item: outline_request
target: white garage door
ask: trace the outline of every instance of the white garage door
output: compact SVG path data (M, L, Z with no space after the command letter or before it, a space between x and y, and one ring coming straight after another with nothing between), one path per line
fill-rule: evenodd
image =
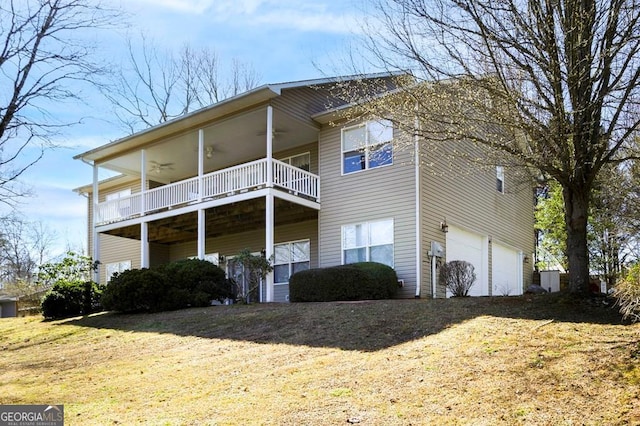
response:
M494 242L492 246L492 294L497 296L516 295L523 295L523 288L521 262L521 256L517 251L500 244Z
M463 260L470 262L475 267L476 280L469 292L469 296L485 296L489 294L488 290L487 275L487 248L486 239L480 235L451 226L450 225L446 238L446 261Z

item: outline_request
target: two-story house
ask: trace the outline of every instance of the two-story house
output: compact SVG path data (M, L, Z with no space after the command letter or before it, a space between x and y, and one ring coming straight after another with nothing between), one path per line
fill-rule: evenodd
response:
M350 106L331 95L336 79L322 79L264 86L75 156L93 167L93 183L75 190L88 198L89 252L101 264L96 278L104 284L115 271L152 266L189 257L208 259L226 270L230 277L239 277L241 267L233 258L244 248L271 258L275 269L260 288L260 301L288 301L288 279L295 271L368 260L388 264L395 269L402 284L399 297L445 297L445 289L437 283L438 266L444 261L467 260L475 266L477 277L471 295L519 295L531 281L534 246L532 185L512 182L507 167L479 168L471 173L451 163L417 161L411 149L397 149L394 144L399 132L389 121L379 120L341 122L337 110ZM121 174L99 182L98 171L104 168ZM392 88L392 75L370 76L377 81L387 79ZM350 78L340 78L341 84L349 84Z

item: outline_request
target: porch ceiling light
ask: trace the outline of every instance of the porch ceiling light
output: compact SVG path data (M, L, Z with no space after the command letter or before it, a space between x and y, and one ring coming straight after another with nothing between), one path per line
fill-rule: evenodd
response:
M211 159L213 156L213 146L209 145L205 147L205 155L207 159Z

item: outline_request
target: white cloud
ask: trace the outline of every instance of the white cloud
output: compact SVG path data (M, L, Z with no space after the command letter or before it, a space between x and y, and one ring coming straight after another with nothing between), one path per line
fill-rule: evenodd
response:
M214 0L137 0L133 2L128 2L130 7L134 3L138 3L147 6L151 6L159 8L163 8L179 12L193 14L202 14L214 4L217 2Z
M356 16L350 15L336 14L328 12L317 12L286 9L263 14L255 17L254 24L261 24L280 27L288 27L299 31L308 32L318 32L342 34L351 34L359 27Z
M146 7L152 4L156 11L162 12L158 9L192 15L201 15L211 22L223 23L227 25L237 24L247 27L254 27L266 25L271 27L286 28L307 32L350 33L360 27L357 23L357 15L345 12L351 8L345 7L345 0L303 1L295 0L166 0L135 0L140 7Z

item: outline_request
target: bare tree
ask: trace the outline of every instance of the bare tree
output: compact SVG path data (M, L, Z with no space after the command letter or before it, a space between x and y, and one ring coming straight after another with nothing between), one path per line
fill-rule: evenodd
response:
M0 283L5 290L20 295L36 292L33 288L39 266L51 260L50 250L57 237L55 232L39 222L31 222L14 212L0 219Z
M376 17L366 27L368 56L387 69L410 72L415 79L398 79L399 95L394 101L361 104L370 114L385 115L426 143L470 141L503 154L514 164L530 168L558 181L563 189L571 292L589 291L589 265L587 242L587 221L593 185L603 166L637 157L636 139L640 122L640 3L636 0L560 0L556 1L464 0L376 0Z
M29 168L41 159L46 148L53 146L53 136L74 122L65 120L55 114L61 102L79 99L79 88L82 82L93 82L103 70L92 58L92 48L87 41L85 29L103 28L111 25L116 13L91 0L8 0L0 2L0 201L12 205L17 198L26 195L27 191L18 184L17 179ZM26 152L32 147L36 148L36 155Z
M252 67L234 59L227 73L221 72L219 58L215 51L207 48L197 50L185 44L177 54L158 48L142 34L139 48L131 39L128 43L128 67L117 74L113 83L104 93L114 107L116 116L125 129L131 133L159 124L258 86L259 75Z

